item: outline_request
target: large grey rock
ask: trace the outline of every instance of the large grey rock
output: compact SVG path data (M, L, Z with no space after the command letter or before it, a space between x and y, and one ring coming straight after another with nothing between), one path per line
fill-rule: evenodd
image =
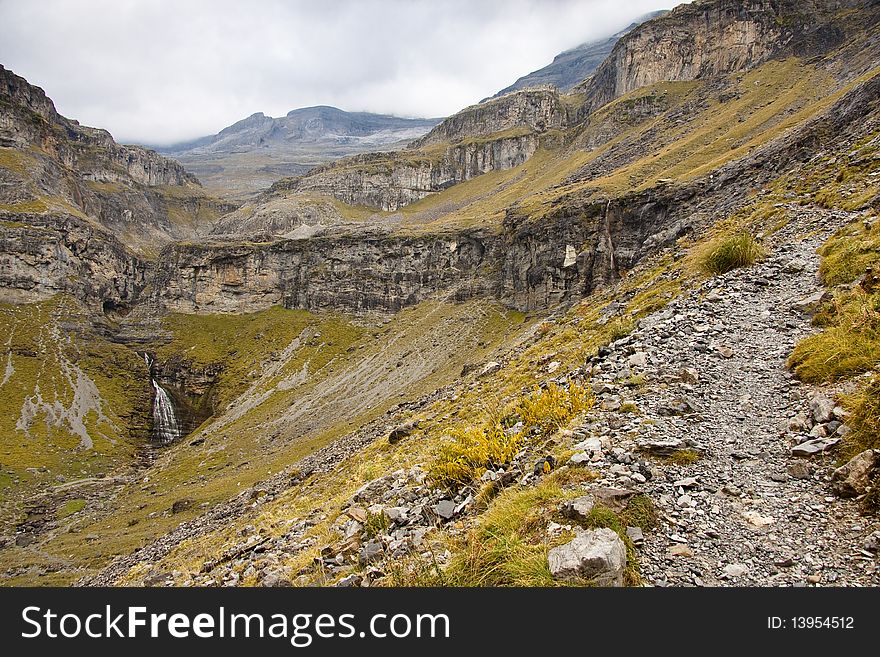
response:
M626 564L626 549L622 539L612 530L603 527L602 529L581 531L571 542L550 550L548 558L550 572L555 579L566 581L572 581L582 578L590 580L601 586L622 586L624 569Z
M869 486L871 474L880 462L880 450L869 449L862 452L853 458L846 464L835 470L832 475L832 487L839 495L847 497L854 497L864 494Z

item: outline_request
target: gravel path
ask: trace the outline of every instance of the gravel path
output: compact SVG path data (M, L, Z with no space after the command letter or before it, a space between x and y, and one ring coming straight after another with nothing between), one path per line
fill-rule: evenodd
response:
M784 364L795 343L813 330L808 316L797 308L798 302L820 291L817 249L837 227L853 219L842 213L797 209L798 219L773 237L769 257L755 266L716 277L640 323L638 330L613 346L599 365L610 388L599 395L607 409L630 399L638 406L639 415L621 425L620 412L606 413L612 445L628 434L636 445L667 440L705 451L702 459L690 465L651 464L651 478L640 486L635 468L618 466L618 478L609 478L608 484L628 484L653 497L663 517L659 530L648 533L639 554L645 582L655 585L879 585L880 578L875 557L862 548L878 521L859 514L856 502L832 496L827 480L836 463L833 454L804 459L791 456L791 445L808 438L788 430L790 418L809 408L809 397L816 390L793 379ZM613 385L628 373L645 375L646 386L641 393Z

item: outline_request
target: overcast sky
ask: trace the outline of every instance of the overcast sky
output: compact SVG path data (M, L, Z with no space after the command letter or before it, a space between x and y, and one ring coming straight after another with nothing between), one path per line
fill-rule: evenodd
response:
M64 0L0 0L0 63L45 89L61 113L86 125L107 128L119 141L166 144L214 133L236 121L258 111L278 117L297 107L332 105L343 109L425 117L446 116L502 89L522 75L548 64L558 52L617 31L645 12L678 4L675 0Z

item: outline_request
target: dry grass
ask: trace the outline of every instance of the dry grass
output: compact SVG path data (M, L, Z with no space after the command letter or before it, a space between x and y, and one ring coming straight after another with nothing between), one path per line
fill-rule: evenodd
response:
M752 236L747 233L741 232L731 235L719 237L696 247L695 253L696 261L703 272L710 275L722 274L737 268L746 267L753 264L764 255L764 250Z

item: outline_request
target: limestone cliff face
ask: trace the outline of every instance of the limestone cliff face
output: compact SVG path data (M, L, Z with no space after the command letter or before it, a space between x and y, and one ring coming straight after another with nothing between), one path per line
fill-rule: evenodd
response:
M462 233L458 235L408 238L389 236L339 236L256 244L199 246L176 245L163 252L154 281L155 299L171 310L182 312L241 312L243 307L251 311L280 304L290 308L395 311L418 302L437 292L448 292L453 299L465 299L477 294L491 292L491 278L486 275L488 239L478 233Z
M409 152L390 154L373 154L357 156L317 169L302 177L278 182L272 190L314 193L330 196L351 205L365 206L387 211L394 211L448 187L488 172L516 167L531 157L539 146L539 135L531 132L481 141L474 140L449 146L437 159L433 155L417 152Z
M20 216L0 212L0 301L7 303L26 303L45 299L57 293L69 293L98 312L125 312L137 298L147 281L149 267L134 256L113 236L86 220L72 215L32 215L26 223L19 222Z
M568 120L567 112L557 91L550 89L529 89L511 93L467 108L446 119L422 138L411 143L411 148L421 148L435 144L488 135L518 128L526 128L531 131L542 132L549 129L566 127Z
M663 81L688 81L748 70L774 56L823 52L840 43L843 35L828 20L841 8L866 5L868 0L843 0L795 2L791 0L706 0L681 5L668 14L640 25L618 41L611 54L588 80L577 87L576 91L586 94L586 102L577 116L581 118L612 100L636 89Z

